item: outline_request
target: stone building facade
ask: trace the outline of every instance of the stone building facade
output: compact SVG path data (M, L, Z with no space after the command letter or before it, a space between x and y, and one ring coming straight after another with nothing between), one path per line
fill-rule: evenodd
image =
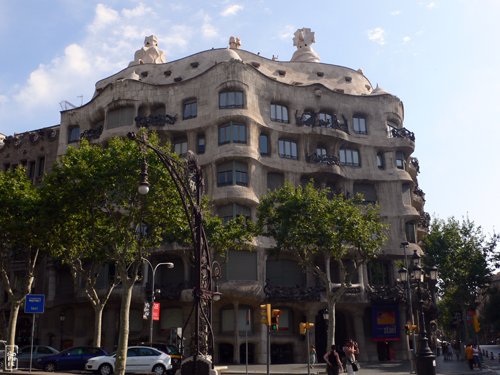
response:
M389 238L379 259L361 267L354 283L337 307L337 344L350 336L360 343L362 360L406 359L408 346L403 327L406 320L406 307L393 291L403 251L421 250L418 243L426 231L428 217L424 210L424 195L417 185L418 161L414 158L415 136L404 125L404 106L399 98L371 84L362 71L319 62L319 57L311 47L315 35L308 28L295 32L294 45L298 48L290 61L278 61L239 49L239 39L231 37L229 48L208 50L168 63L153 37L148 37L127 68L96 83L94 98L82 106L61 112L61 125L6 137L0 143L0 160L4 170L19 164L26 165L35 182L71 146L77 146L81 137L100 143L111 137L123 136L143 125L156 131L181 155L194 150L203 169L208 194L221 218L231 218L239 214L254 220L260 196L288 181L298 185L314 178L315 184L349 195L363 193L366 201L380 203L383 220L390 225ZM281 310L280 331L271 337L272 363L305 362L307 351L304 337L299 334L299 322L315 322L310 339L316 343L320 359L326 345L326 323L323 318L325 302L315 280L303 272L293 259L276 258L268 254L266 239L258 239L255 252L230 252L223 262L223 277L218 284L223 298L214 305L215 363L244 363L245 336L249 338L249 363L265 363L266 329L260 322L259 305L267 301ZM73 286L68 270L46 259L34 292L47 294L47 312L40 317L36 338L40 343L65 346L91 343L92 310L81 291ZM160 289L161 317L155 324L155 341L174 341L189 311L190 266L184 250L158 249L150 262L172 261L175 269L158 269L156 287ZM148 325L142 318L143 302L151 291L148 277L135 288L131 317L131 341L147 341ZM117 290L103 313L103 346L111 351L117 342L119 295ZM380 314L389 317L389 331L384 332L384 323L376 320ZM407 249L400 246L405 240L409 243ZM334 265L333 274L339 276Z

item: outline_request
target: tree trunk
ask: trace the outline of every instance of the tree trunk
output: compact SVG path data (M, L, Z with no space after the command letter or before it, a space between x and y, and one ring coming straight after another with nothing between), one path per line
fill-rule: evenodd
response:
M103 304L97 304L95 305L94 306L94 336L93 338L94 346L99 347L101 347L101 342L102 324L102 320L103 310L105 305Z
M118 344L116 354L115 375L124 375L125 373L129 333L129 322L130 308L132 296L132 292L134 284L134 280L128 280L126 281L122 279L122 294L120 310L120 328Z
M327 346L326 350L328 351L331 345L335 345L335 333L336 319L335 315L336 305L335 301L330 298L328 298L328 311L329 315L328 326L328 336Z
M17 322L19 311L21 305L21 301L16 299L12 299L10 311L10 315L9 319L8 328L7 345L15 345L15 341Z

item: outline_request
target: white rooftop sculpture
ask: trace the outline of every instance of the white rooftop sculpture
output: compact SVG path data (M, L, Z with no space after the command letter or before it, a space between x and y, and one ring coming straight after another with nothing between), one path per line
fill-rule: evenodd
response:
M320 62L319 55L312 49L311 44L315 42L314 34L310 28L303 28L297 30L294 34L293 45L297 47L297 51L293 55L291 61L296 62Z
M154 64L158 64L165 63L166 61L164 52L158 48L158 39L154 34L149 36L145 37L144 43L144 47L136 51L134 55L134 61L130 62L129 66L151 63Z

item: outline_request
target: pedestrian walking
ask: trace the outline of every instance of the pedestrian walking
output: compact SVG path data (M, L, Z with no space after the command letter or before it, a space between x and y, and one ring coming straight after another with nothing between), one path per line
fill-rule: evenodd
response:
M348 375L353 375L354 373L355 372L359 370L359 365L356 359L356 355L360 354L359 353L359 348L357 342L353 341L354 340L350 339L348 340L347 340L343 348L346 358L346 368Z
M309 359L310 357L309 364L310 368L314 368L313 367L317 362L317 355L316 350L314 345L311 345L310 351L309 354Z
M474 366L473 352L472 343L471 345L470 343L466 345L465 352L466 359L468 363L470 369L473 370Z
M327 374L330 375L339 375L339 372L343 372L343 366L339 356L335 348L335 345L331 345L331 347L329 351L324 354L323 358L327 365Z

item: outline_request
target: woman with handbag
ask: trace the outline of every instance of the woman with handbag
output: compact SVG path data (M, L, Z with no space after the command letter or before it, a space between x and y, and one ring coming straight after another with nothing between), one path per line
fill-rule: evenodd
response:
M350 339L348 340L347 340L343 348L346 358L346 368L347 372L349 375L353 375L354 373L355 372L359 370L358 363L355 356L359 354L359 348L357 342L353 341L354 340Z

